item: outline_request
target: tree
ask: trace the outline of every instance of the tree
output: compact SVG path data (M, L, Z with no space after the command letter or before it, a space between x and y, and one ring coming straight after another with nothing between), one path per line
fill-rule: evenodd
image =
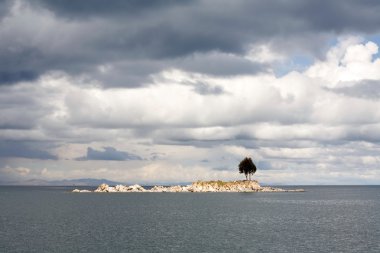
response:
M248 176L250 181L251 179L251 175L255 173L257 169L251 158L247 157L246 156L239 164L239 173L243 174L244 173L246 177L246 180L248 180Z

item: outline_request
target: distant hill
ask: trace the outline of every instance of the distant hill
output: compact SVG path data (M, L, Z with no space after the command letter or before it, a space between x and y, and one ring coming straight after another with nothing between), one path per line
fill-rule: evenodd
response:
M122 182L111 181L106 179L81 178L83 179L75 179L55 180L51 181L38 179L33 179L22 181L20 181L0 182L0 185L21 185L40 186L97 186L101 184L101 183L105 183L109 185L126 184Z

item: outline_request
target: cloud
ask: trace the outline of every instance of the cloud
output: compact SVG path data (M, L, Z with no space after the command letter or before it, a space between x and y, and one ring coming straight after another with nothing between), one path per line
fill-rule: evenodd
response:
M356 176L360 182L379 182L378 166L380 145L379 80L379 3L372 1L320 1L316 3L300 1L233 1L188 1L184 2L156 1L148 5L140 1L118 1L111 5L97 0L90 5L86 2L42 1L29 2L19 0L0 3L0 168L27 168L31 170L25 177L39 177L48 179L85 178L91 173L98 178L140 182L174 182L205 178L239 178L234 169L243 156L252 156L259 168L257 177L268 182L296 183L300 180L307 182L352 182Z
M96 85L84 84L85 80L73 78L64 74L48 74L31 84L1 87L2 95L1 124L4 131L0 132L0 136L9 140L21 140L26 138L42 141L51 140L67 142L89 142L94 141L105 142L109 139L118 138L133 139L163 144L214 146L222 142L239 144L245 146L257 146L265 141L288 142L292 140L325 142L362 139L377 142L378 136L375 125L379 122L378 101L362 95L355 87L365 87L366 77L350 86L346 83L343 88L326 88L325 78L333 78L330 72L314 77L309 75L310 71L324 62L318 61L303 72L292 72L278 78L272 73L253 75L221 77L172 69L160 73L153 77L157 84L139 89L102 89ZM367 45L361 43L340 47L348 42L343 41L337 46L332 48L328 54L337 48L342 51L336 61L329 62L332 68L339 67L349 47L357 45ZM375 68L378 58L374 56L371 60L366 62L368 69ZM369 88L372 96L376 93L376 79ZM347 104L352 107L347 111Z
M34 2L38 6L42 6L47 8L59 15L62 15L68 18L81 19L86 19L92 17L112 17L119 16L142 15L147 13L145 12L161 11L159 10L163 8L177 6L186 5L193 2L188 0L179 2L170 0L155 0L148 3L134 0L130 1L115 1L113 5L105 4L102 0L89 1L85 0L81 2L69 2L58 0L53 2L44 0L38 0Z
M23 176L25 176L29 174L31 170L28 168L22 167L12 168L8 166L6 167L1 169L1 172L4 173L13 174L17 174Z
M209 53L196 53L189 56L173 62L173 64L176 68L181 69L188 72L192 72L205 74L217 76L229 76L249 74L255 74L262 73L267 71L268 66L262 62L260 63L258 60L253 58L249 59L237 55L218 52L213 51Z
M374 56L378 53L378 45L370 41L366 43L360 43L360 39L354 37L342 41L335 47L329 50L327 54L327 59L324 61L317 62L308 69L306 73L309 76L313 78L320 78L324 85L331 88L338 88L348 84L351 82L356 82L362 80L380 80L380 59Z
M0 20L8 13L12 4L12 1L8 0L4 0L6 1L1 1L0 4Z
M258 1L191 1L154 1L148 5L137 1L115 1L112 6L101 1L91 2L69 3L62 1L36 1L32 3L25 1L5 1L0 8L3 18L0 27L0 35L2 42L0 53L1 70L0 75L0 84L10 84L26 81L32 81L51 71L63 71L73 76L85 76L98 82L105 87L136 87L153 83L150 76L174 67L187 71L223 76L260 73L267 70L268 63L273 61L268 55L288 56L294 54L322 55L326 47L336 34L359 33L378 33L380 20L377 14L380 5L374 1L365 2L349 1L322 1L317 4L300 1L286 2L278 1L264 2ZM276 52L271 54L251 49L262 46ZM249 51L250 57L245 57Z
M349 83L340 88L331 89L331 91L340 94L347 96L365 99L371 99L376 100L380 98L380 81L378 80L363 80L365 81L353 82Z
M142 160L142 158L134 154L129 153L124 151L119 151L112 147L103 147L103 151L101 150L97 150L90 147L88 147L86 156L78 158L77 159L78 161L95 160L107 160L116 161L137 160Z
M0 87L0 129L32 129L36 127L38 120L51 113L55 110L54 106L50 106L48 97L52 98L55 96L49 90L45 90L38 87L27 85L22 85L18 86L4 86Z
M38 74L37 72L26 70L16 70L14 71L0 71L0 79L2 84L10 84L19 82L24 81L29 81L37 79L39 75Z
M55 155L51 154L45 150L49 143L33 142L22 141L18 141L0 140L0 158L21 158L40 159L44 160L45 159L49 159L56 160L57 158Z

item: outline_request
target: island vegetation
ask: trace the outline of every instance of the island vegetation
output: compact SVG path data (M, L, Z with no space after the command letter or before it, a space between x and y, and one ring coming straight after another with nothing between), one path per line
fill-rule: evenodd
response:
M257 169L255 165L250 157L246 157L240 162L238 166L239 172L239 173L243 174L244 172L246 179L247 180L251 180L251 175L253 175L256 171Z

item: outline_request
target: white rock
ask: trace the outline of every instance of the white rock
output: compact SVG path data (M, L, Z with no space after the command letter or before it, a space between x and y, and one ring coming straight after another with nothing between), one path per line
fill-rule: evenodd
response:
M141 186L137 184L133 185L128 187L128 191L133 192L145 192L146 190Z
M103 183L104 184L99 185L98 188L93 192L108 192L109 185L108 187L108 185Z
M107 191L105 192L116 192L118 191L114 188L116 187L108 187Z
M287 190L282 189L278 188L268 187L262 187L255 181L241 180L243 181L233 181L229 182L217 181L208 181L204 182L200 181L192 183L191 185L183 186L178 185L166 187L162 186L155 186L148 190L137 184L129 186L123 185L116 185L115 187L111 187L106 184L102 184L93 192L260 192L303 192L303 189ZM90 192L87 190L82 190L76 189L72 192Z
M127 192L128 190L128 186L124 185L116 185L115 188L116 192Z
M166 192L168 191L167 187L161 186L155 186L151 188L150 191L151 192Z
M82 193L88 193L92 191L88 190L83 190L75 189L71 192Z

